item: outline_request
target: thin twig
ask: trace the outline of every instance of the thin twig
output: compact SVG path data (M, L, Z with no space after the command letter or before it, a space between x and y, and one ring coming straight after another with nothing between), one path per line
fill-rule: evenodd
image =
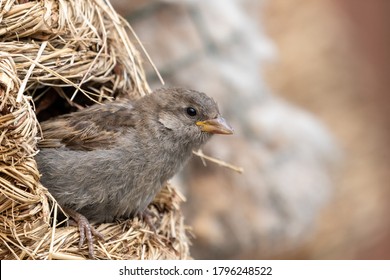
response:
M204 159L217 164L223 167L225 167L237 172L241 174L245 171L244 170L242 167L238 167L234 165L230 164L218 159L202 154L204 153L200 150L196 151L193 151L193 155L194 154L198 156L202 159Z
M47 45L47 41L43 41L39 49L35 59L31 64L28 70L20 87L17 95L16 102L19 103L21 102L23 93L29 79L32 73L42 54Z

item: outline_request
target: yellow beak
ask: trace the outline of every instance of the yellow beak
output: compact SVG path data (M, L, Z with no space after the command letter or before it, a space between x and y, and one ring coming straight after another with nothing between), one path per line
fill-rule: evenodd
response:
M217 118L203 121L199 121L195 124L200 127L201 131L210 133L215 134L227 134L225 135L233 134L233 130L230 125L229 126L223 117L219 116Z

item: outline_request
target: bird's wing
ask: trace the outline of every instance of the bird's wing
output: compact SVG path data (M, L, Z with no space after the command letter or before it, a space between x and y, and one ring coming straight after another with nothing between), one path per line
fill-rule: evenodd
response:
M122 135L132 127L134 127L133 106L128 102L112 102L101 105L94 105L86 109L76 112L61 116L52 120L41 123L42 135L42 139L39 143L39 148L54 148L65 147L74 150L83 150L87 151L102 148L109 148L115 145L115 140Z

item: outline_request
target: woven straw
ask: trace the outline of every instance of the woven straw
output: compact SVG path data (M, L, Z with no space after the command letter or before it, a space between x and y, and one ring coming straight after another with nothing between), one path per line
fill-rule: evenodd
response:
M100 102L117 97L137 98L149 92L149 87L145 79L140 55L127 34L133 34L133 41L142 47L127 22L117 15L108 2L103 0L63 1L0 1L0 259L83 259L88 257L88 249L85 244L80 250L78 246L79 238L78 229L56 218L62 209L39 182L39 175L34 156L38 152L37 146L39 126L33 104L43 100L50 101L52 95L60 96L63 103L82 108L89 102ZM160 193L149 208L156 216L153 221L156 226L155 233L144 222L137 219L96 225L97 229L105 235L105 242L95 241L95 256L100 259L187 259L189 255L187 232L180 209L180 204L184 199L176 189L168 185ZM54 103L46 102L46 107L54 106Z

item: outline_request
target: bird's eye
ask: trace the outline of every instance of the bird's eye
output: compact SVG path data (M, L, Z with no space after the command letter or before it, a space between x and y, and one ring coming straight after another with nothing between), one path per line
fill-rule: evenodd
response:
M197 112L195 108L191 107L187 107L186 111L189 116L193 117L197 115Z

